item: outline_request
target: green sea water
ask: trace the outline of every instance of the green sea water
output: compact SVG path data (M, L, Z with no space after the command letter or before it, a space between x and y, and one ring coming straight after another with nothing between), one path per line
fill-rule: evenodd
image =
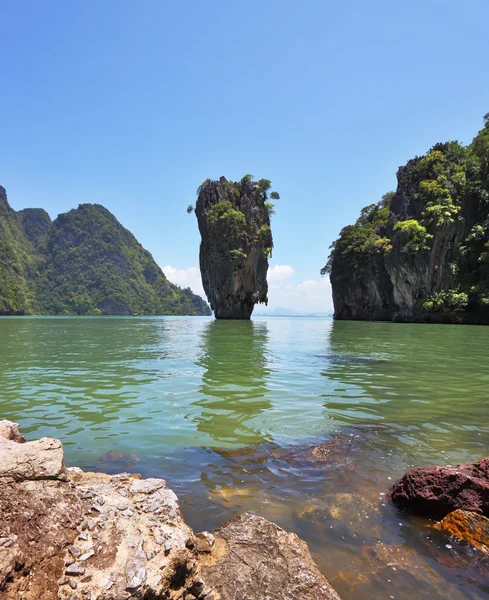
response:
M180 498L186 519L197 529L211 529L242 509L254 511L297 533L308 542L316 561L344 599L407 598L414 592L421 598L489 598L488 569L473 551L434 534L426 522L398 512L386 498L390 486L410 465L449 464L473 460L489 453L489 328L465 326L338 322L320 318L256 318L250 322L216 321L209 318L1 318L0 323L0 416L18 422L29 439L51 435L63 440L67 464L108 471L128 470L166 478ZM328 440L334 440L329 460L312 459L308 448ZM381 557L398 552L409 569L394 568Z

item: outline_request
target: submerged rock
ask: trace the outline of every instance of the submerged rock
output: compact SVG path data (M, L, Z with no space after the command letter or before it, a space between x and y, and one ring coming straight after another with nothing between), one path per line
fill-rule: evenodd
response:
M399 506L408 509L416 514L437 519L441 519L454 510L459 509L489 516L489 456L474 463L455 466L418 468L411 469L394 485L391 495L393 502Z
M117 451L108 451L101 457L99 462L101 463L112 465L118 467L130 468L137 464L140 460L138 456L134 454Z
M255 303L267 303L268 287L267 283L268 259L273 246L273 241L270 226L270 215L274 207L267 201L270 182L263 179L257 182L252 181L250 176L246 176L239 182L231 182L222 177L217 181L207 180L200 186L195 210L202 239L200 249L200 268L205 292L217 319L250 319ZM271 197L279 197L273 191Z
M143 479L138 475L123 473L111 476L103 473L86 473L78 468L64 468L62 443L50 438L21 444L2 437L6 444L0 447L0 597L28 600L67 600L87 598L94 600L128 600L132 598L217 600L237 597L274 600L290 598L337 600L337 596L315 565L304 542L262 518L244 514L213 533L204 532L196 536L183 519L177 497L163 479ZM13 425L3 421L0 425L0 432L12 438Z
M237 598L247 598L255 600L268 600L274 598L285 598L307 600L339 600L339 597L318 569L311 557L305 543L292 533L288 533L276 525L258 516L246 513L233 519L215 531L216 541L216 551L202 568L202 578L218 592L222 600L233 600Z
M469 543L483 552L489 555L489 519L479 514L458 509L449 514L439 523L435 524L435 528L439 530Z
M315 355L319 358L325 359L334 362L342 363L361 364L378 364L385 363L388 361L369 357L357 357L347 356L339 354L329 354L327 355Z

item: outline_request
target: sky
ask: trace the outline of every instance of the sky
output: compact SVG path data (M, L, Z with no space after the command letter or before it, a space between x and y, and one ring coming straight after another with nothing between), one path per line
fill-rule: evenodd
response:
M195 215L186 213L187 204L195 202L196 189L205 178L239 179L246 173L271 180L280 197L272 223L274 247L269 274L269 308L286 307L302 312L328 312L332 306L329 280L318 275L341 228L355 221L362 207L379 200L383 194L396 188L396 168L438 142L455 139L468 144L482 125L482 117L489 111L488 38L489 4L486 0L413 0L403 3L390 0L245 0L188 0L180 2L165 0L0 0L0 21L2 28L0 115L0 178L13 208L42 207L53 217L85 202L102 203L149 250L171 280L202 293L198 265L199 235Z

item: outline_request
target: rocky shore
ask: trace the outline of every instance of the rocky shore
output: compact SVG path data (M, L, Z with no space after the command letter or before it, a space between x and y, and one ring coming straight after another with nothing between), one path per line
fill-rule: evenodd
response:
M489 456L474 463L452 466L438 466L410 469L394 486L391 493L392 501L398 506L420 516L441 520L433 526L438 530L465 542L484 553L489 553Z
M340 600L338 596L314 563L306 544L295 535L258 516L247 513L240 515L213 532L194 533L184 520L176 496L163 479L143 479L139 476L125 473L112 476L65 467L62 444L59 440L48 438L27 442L13 422L1 421L0 427L0 598L11 600L123 600L132 598L150 600L164 599L200 600L263 599Z

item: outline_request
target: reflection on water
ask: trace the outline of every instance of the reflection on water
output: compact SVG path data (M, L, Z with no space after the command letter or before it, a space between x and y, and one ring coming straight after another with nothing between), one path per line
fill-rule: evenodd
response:
M204 368L200 390L200 399L194 404L203 408L196 419L198 430L209 435L216 445L233 444L249 445L265 442L266 434L261 433L258 416L271 408L271 403L267 396L266 378L271 373L266 364L265 354L268 337L267 323L247 321L233 322L216 320L207 323L201 334L202 355L197 363Z
M487 418L489 407L489 355L485 348L489 338L489 331L485 328L450 326L339 322L333 323L329 333L329 347L334 355L355 357L359 356L382 359L382 363L361 363L332 361L322 373L332 384L324 395L326 409L337 418L352 424L387 422L398 445L402 445L418 465L439 460L439 452L445 454L445 460L461 462L470 460L489 448L489 431Z
M475 558L474 551L448 541L425 521L399 512L386 500L390 486L409 466L468 461L489 454L488 392L489 388L489 328L480 327L334 322L324 319L281 318L257 319L251 322L215 322L207 318L6 318L0 320L0 416L17 421L30 438L54 434L64 442L67 463L114 472L121 468L167 479L181 499L186 519L197 529L211 529L242 509L256 512L297 533L307 541L318 563L345 600L380 598L412 598L489 599L487 564ZM312 452L310 446L326 441L320 451Z

